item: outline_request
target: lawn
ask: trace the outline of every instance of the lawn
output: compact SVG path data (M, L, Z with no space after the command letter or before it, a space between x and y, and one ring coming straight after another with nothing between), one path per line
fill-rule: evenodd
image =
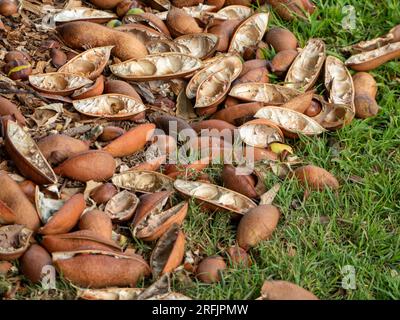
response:
M400 62L392 61L370 72L377 80L379 88L377 100L381 108L377 116L366 120L354 119L351 124L337 131L310 138L304 137L289 142L304 162L320 166L335 174L341 185L338 192L327 191L313 193L303 202L303 190L295 179L281 181L281 188L274 202L280 209L282 214L279 224L271 240L263 242L249 251L253 264L248 268L229 268L223 275L223 279L219 284L206 285L187 275L182 269L173 275L173 289L196 299L253 299L258 298L264 279L280 279L293 282L311 291L321 299L400 299L400 151ZM285 22L271 12L269 26L283 26L294 32L302 47L312 37L322 38L326 42L328 54L346 58L340 50L345 46L382 35L400 22L400 0L375 1L326 0L315 1L319 9L306 21ZM235 242L236 227L227 213L206 214L191 201L190 210L183 226L187 239L186 249L208 255L220 254L225 257L225 250ZM37 286L31 286L15 298L74 298L74 289L65 282L60 280L57 293L45 293ZM353 5L356 16L356 29L347 31L341 24L346 15L341 9L346 5ZM355 289L342 289L342 280L347 276L342 272L344 266L351 266L355 272ZM151 248L147 243L135 242L137 249L148 258ZM272 174L265 182L268 189L280 180ZM216 180L221 169L217 166L208 169L208 173ZM0 278L0 289L8 286L7 280ZM148 280L140 285L149 285Z

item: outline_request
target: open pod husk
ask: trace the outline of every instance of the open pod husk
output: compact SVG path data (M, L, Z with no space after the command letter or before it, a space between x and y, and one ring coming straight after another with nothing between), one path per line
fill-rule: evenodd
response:
M243 215L250 209L257 205L250 199L243 195L236 192L213 184L196 181L187 181L178 179L174 181L174 186L177 191L189 198L193 197L196 201L205 205L205 207L215 210L226 210Z
M229 81L234 81L238 77L242 70L242 63L240 59L237 55L224 55L224 56L214 60L204 68L197 72L190 80L186 88L186 96L190 99L196 97L200 84L204 82L208 78L219 71L223 71L228 78L229 75Z
M65 96L72 94L76 90L93 83L90 79L73 74L68 73L54 72L55 73L50 73L31 75L29 77L29 81L33 88L36 90L54 95Z
M227 6L221 9L214 15L213 16L218 19L225 18L228 20L238 19L243 20L248 18L253 14L254 10L250 7L245 6L241 5L230 5L232 6Z
M184 256L185 242L185 236L178 224L173 224L161 237L158 241L151 255L150 260L150 266L152 270L153 277L157 278L167 273L172 272L180 265L182 261Z
M173 41L174 40L164 39L155 39L157 40L153 40L146 43L146 47L148 50L150 55L169 52L174 52L188 54L190 53L188 49Z
M275 280L268 280L270 281L265 281L262 287L261 292L261 296L258 300L319 300L314 294L293 283L287 281Z
M143 291L137 298L137 300L190 300L192 299L180 293L171 291L170 277L169 273L164 273L161 277L150 286Z
M104 76L100 75L94 82L93 84L89 85L87 85L77 90L75 90L71 97L74 100L84 99L97 96L102 94L104 90Z
M170 38L170 33L167 27L163 21L156 15L152 13L148 12L138 14L126 15L125 16L122 21L125 24L139 23L150 27L163 34L167 37Z
M155 30L154 29L141 24L133 23L134 24L130 24L119 26L114 29L120 31L134 35L136 38L144 44L146 44L152 41L158 41L169 40L169 38L162 33L159 32Z
M275 105L281 105L298 96L303 93L298 90L283 86L273 84L259 83L244 83L242 84L238 84L232 87L229 95L236 98L244 101L255 102L261 102L266 104Z
M389 61L400 57L400 40L399 42L391 43L377 49L370 51L360 53L352 56L346 60L345 64L352 69L358 71L367 71L372 70Z
M122 288L112 287L114 288L97 289L81 288L77 288L77 298L85 300L137 300L137 297L146 289L140 288Z
M285 80L286 83L285 86L295 89L302 89L306 91L313 87L316 82L318 78L326 57L326 52L325 43L320 39L310 39L306 45L303 49L297 56L291 65L287 73Z
M140 255L129 255L103 251L97 250L82 250L71 252L59 252L53 253L53 262L59 272L68 280L74 284L82 287L101 288L113 286L135 286L140 279L150 274L150 268Z
M126 190L123 190L112 197L107 203L105 207L104 211L112 220L117 221L126 221L130 219L134 214L137 207L139 203L139 198L135 194L130 192Z
M147 211L146 214L139 218L134 220L132 233L134 237L141 239L145 241L153 241L159 238L174 224L181 225L183 221L186 216L188 209L188 202L180 202L180 203L168 209L163 210L163 206L157 206L152 210Z
M24 252L28 249L33 232L31 229L26 228L22 225L18 225L17 224L0 227L0 260L4 260L8 261L17 259L24 254Z
M63 251L92 250L117 251L121 251L121 248L113 241L109 239L105 238L101 236L95 232L90 230L80 230L74 232L62 234L52 235L45 235L42 240L41 245L45 247L50 253Z
M175 78L181 78L192 73L201 67L202 65L200 60L189 55L180 53L173 53L169 52L159 54L149 55L141 59L133 59L117 64L111 65L110 69L112 73L121 78L122 78L134 81L140 81L163 80Z
M257 119L244 123L239 129L239 134L242 141L251 146L261 148L266 148L270 143L275 142L284 142L284 134L280 129L278 125L271 121L264 119Z
M6 119L3 123L5 142L5 148L8 154L14 162L22 175L38 184L53 184L57 182L57 178L53 170L30 135L26 132L15 122Z
M112 179L112 183L118 187L137 192L147 193L151 193L173 189L173 179L167 176L157 172L152 171L140 170L132 170L114 176Z
M73 101L73 105L75 109L79 112L88 116L95 117L99 117L107 119L115 119L122 120L129 119L138 114L146 110L146 106L142 103L131 97L125 95L117 94L105 94L85 99Z
M269 13L256 13L251 16L239 25L235 33L233 34L228 51L231 52L236 52L242 55L246 47L250 47L258 44L259 41L261 41L267 29L269 18Z
M199 33L197 34L192 34L184 35L174 39L175 43L184 48L188 54L199 59L206 59L212 56L216 49L219 40L217 36L213 34L209 33Z
M317 135L322 133L326 131L320 124L311 118L307 116L296 111L279 107L268 106L259 110L253 117L266 119L271 121L277 124L284 132L286 136L293 137L297 137L298 134L309 135L307 136Z
M116 19L117 15L113 13L94 9L85 7L75 7L77 8L64 9L54 15L54 19L55 23L63 23L75 21L87 21L97 23L105 23L112 19Z
M99 77L103 71L110 57L111 51L115 46L104 46L90 49L80 54L73 58L57 70L58 72L74 74L93 80Z

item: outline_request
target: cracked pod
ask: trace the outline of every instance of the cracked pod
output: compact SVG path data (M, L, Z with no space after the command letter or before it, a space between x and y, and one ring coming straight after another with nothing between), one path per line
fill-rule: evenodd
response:
M250 47L258 44L262 39L267 29L268 25L269 17L269 13L256 13L247 19L239 25L235 33L233 34L228 51L231 52L236 52L242 55L246 47Z
M196 181L188 181L177 179L174 183L175 189L183 195L189 198L193 197L197 202L202 204L207 208L214 210L226 210L243 215L250 209L257 205L250 199L243 195L236 192L213 184Z
M254 10L250 7L245 6L241 5L230 5L232 6L227 6L221 9L214 15L217 19L224 18L228 20L232 20L237 19L243 20L248 18L253 14Z
M117 64L111 65L110 69L113 74L121 78L134 81L140 81L163 80L185 77L200 68L202 64L200 60L189 55L180 53L165 53L149 55L141 59L133 59Z
M197 34L192 34L184 35L174 39L174 42L184 48L187 51L182 53L187 53L192 56L199 59L206 59L212 56L216 49L219 40L217 36L213 34L209 33L201 33Z
M146 106L142 103L131 97L119 94L105 94L97 96L79 100L74 100L72 103L75 109L79 112L88 116L95 117L100 117L106 119L111 119L124 120L129 119L138 114L146 110Z
M164 34L157 31L152 28L139 24L134 23L136 24L129 24L120 26L115 28L115 30L121 31L126 33L131 34L144 44L148 45L147 44L152 41L159 41L168 40L169 38L164 35Z
M180 230L180 226L177 224L173 224L161 237L158 241L151 255L150 260L150 265L154 278L157 278L164 274L171 272L180 265L182 261L184 256L185 242L185 237L184 233Z
M130 24L137 23L142 24L146 26L148 26L165 35L166 37L170 38L170 33L167 27L163 21L156 15L152 13L148 12L143 12L145 13L134 14L130 14L126 15L123 19L123 23L128 25Z
M134 214L137 207L139 203L139 198L135 194L130 192L126 190L123 190L112 197L107 203L105 207L104 212L114 221L126 221L130 219Z
M84 7L79 7L75 8L67 9L62 10L54 15L54 19L55 23L63 23L75 21L85 21L97 23L105 23L112 19L116 19L117 15L113 13Z
M137 192L147 193L151 193L173 189L173 179L167 176L157 172L152 171L140 170L131 170L114 176L112 179L112 183L118 187Z
M82 287L101 288L113 286L135 286L140 279L150 274L150 268L146 262L141 256L134 254L129 255L97 250L82 250L73 252L57 252L52 254L53 262L59 272L68 280L74 284Z
M58 72L74 74L93 80L99 77L103 71L110 57L111 51L114 46L107 46L103 47L99 47L88 50L80 54L73 58L57 70Z
M270 143L275 142L284 142L284 136L282 132L278 126L274 122L264 119L257 119L244 123L239 129L239 134L242 141L251 146L261 148L266 148Z
M5 148L8 154L18 168L22 175L38 184L52 184L57 182L57 178L53 170L30 135L26 132L16 123L6 119L3 123L4 124Z
M325 47L325 43L320 39L310 39L306 45L302 50L297 56L291 65L287 73L285 80L285 86L295 89L302 89L306 91L312 88L316 82L318 78L326 57Z
M0 260L4 260L8 261L17 259L24 254L24 252L28 249L33 232L31 229L26 228L22 225L15 225L11 225L0 227Z

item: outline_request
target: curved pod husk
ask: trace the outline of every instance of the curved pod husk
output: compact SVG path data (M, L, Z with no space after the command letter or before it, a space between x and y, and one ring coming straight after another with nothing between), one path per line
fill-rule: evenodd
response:
M215 16L219 19L223 17L229 20L236 19L244 20L245 19L249 18L253 13L253 9L250 7L245 6L241 5L230 5L232 6L227 6L221 9L217 12Z
M285 86L296 89L302 89L306 91L313 87L317 80L325 60L326 55L326 51L325 44L321 39L310 39L307 44L303 49L297 56L291 65L287 73L285 80L286 83Z
M4 123L5 125L5 148L8 154L12 159L22 175L38 184L52 184L57 182L57 178L53 170L35 142L28 133L23 130L18 124L7 119Z
M173 179L167 176L157 172L152 171L140 170L131 170L114 176L112 179L112 183L118 187L130 190L136 192L151 193L173 189Z
M196 200L207 205L213 209L221 209L244 215L249 209L251 209L257 205L250 199L243 195L236 192L213 184L196 181L188 181L177 179L174 183L175 189L186 197L192 197Z
M112 286L135 286L138 280L150 274L150 268L140 255L128 255L102 251L92 250L82 250L84 251L66 252L61 252L53 253L53 262L58 270L63 276L74 284L83 287L100 288Z
M182 261L184 256L185 242L185 237L184 233L180 230L180 226L174 223L171 228L164 233L158 241L151 255L150 260L150 265L154 278L157 278L162 275L171 272L180 265Z
M107 119L112 119L125 120L131 118L136 115L146 110L146 106L142 103L131 97L119 94L106 94L98 96L79 100L74 100L72 104L77 111L88 116L95 117L99 117Z
M265 148L272 142L284 142L284 137L283 133L280 129L274 122L264 119L257 119L244 123L239 129L239 134L242 141L249 145L254 147Z
M73 58L61 67L59 68L58 72L75 74L89 79L93 80L99 77L103 71L110 57L111 52L114 46L107 46L103 47L99 47L88 50L84 52Z
M236 52L242 55L246 47L250 47L258 44L259 41L261 41L267 29L269 18L269 13L256 13L248 18L243 22L239 25L236 31L233 35L231 41L228 51L231 52Z
M75 74L67 73L55 72L51 73L32 75L29 76L29 81L32 86L36 90L54 95L65 96L72 94L76 90L82 88L82 87L93 83L91 80L84 77L79 76Z
M24 254L24 252L28 249L33 232L31 229L26 228L22 225L15 225L11 225L0 227L0 260L4 260L8 261L17 259Z
M185 49L188 54L199 59L206 59L212 56L216 49L219 40L217 36L213 34L209 33L199 33L197 34L192 34L184 35L174 39L174 42Z
M163 34L157 31L152 28L139 24L135 23L132 24L130 24L119 26L121 27L116 27L115 30L121 31L126 33L131 34L144 44L146 44L152 41L161 41L170 39Z
M300 113L293 110L278 107L268 106L260 109L253 117L266 119L271 121L275 123L282 129L283 129L285 134L294 137L298 134L309 135L317 135L322 133L326 131L320 124L311 118L305 115Z
M164 39L155 39L157 40L153 40L146 43L146 47L151 55L156 54L170 52L174 52L188 54L190 53L188 49L173 41L174 40Z
M147 25L159 32L163 34L167 37L170 38L170 33L167 27L163 21L156 15L152 13L148 12L143 12L145 13L133 14L125 15L125 16L122 21L125 24L139 23L142 24Z
M302 94L300 91L287 87L277 85L273 84L259 83L245 83L241 84L238 84L232 87L229 95L238 99L251 102L261 102L266 104L275 105L279 105L283 104L296 97Z
M107 203L105 207L104 211L112 220L121 221L125 221L130 219L134 214L137 207L139 203L139 198L135 194L130 192L126 190L123 190L112 197Z
M116 19L117 15L113 13L108 12L94 9L85 7L76 7L78 8L64 9L54 15L54 21L57 23L63 23L75 21L88 21L98 23L105 23L112 19Z

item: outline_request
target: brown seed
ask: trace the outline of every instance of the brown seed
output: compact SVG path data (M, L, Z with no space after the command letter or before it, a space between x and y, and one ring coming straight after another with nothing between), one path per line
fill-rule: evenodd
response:
M27 53L20 51L9 51L4 57L4 61L7 63L12 61L15 60L24 60L29 62L31 59L31 57Z
M103 237L106 239L112 239L112 222L109 216L102 211L96 209L87 212L83 214L80 219L79 224L79 230L90 230Z
M135 99L140 102L143 102L140 96L132 86L128 83L124 81L120 80L107 80L104 85L104 93L107 94L115 93L116 94L121 94L129 96Z
M265 38L268 44L272 46L275 50L277 52L278 52L286 50L296 50L297 46L297 40L293 33L286 29L282 28L275 27L275 28L270 29L266 34Z
M277 74L277 75L281 75L287 72L294 60L296 58L298 54L297 50L284 50L279 52L278 52L272 60L271 63L271 71Z
M305 110L304 114L310 117L314 117L318 115L322 110L322 106L320 102L318 101L313 99L310 106Z
M319 300L315 295L293 283L285 281L271 280L269 281L265 281L262 287L261 292L262 298L265 300Z
M20 259L21 266L21 270L25 277L34 283L39 283L42 279L46 272L45 266L52 266L52 260L50 254L41 246L37 244L32 244L22 257Z
M240 247L236 245L229 248L228 247L227 253L230 259L232 265L236 267L249 267L251 264L251 260L249 256L245 250Z
M168 13L166 23L172 35L176 37L187 34L194 33L201 33L203 30L197 23L195 19L188 14L182 9L174 7L171 7Z
M196 270L196 277L201 281L205 283L213 283L218 282L222 279L220 273L227 268L226 264L223 258L219 256L212 256L204 259L200 262Z
M308 187L307 186L313 190L324 190L325 188L338 189L339 187L339 183L335 177L329 172L322 168L312 165L308 165L297 168L294 172L295 176L304 187Z
M112 126L108 126L103 129L103 133L99 136L98 140L104 142L108 142L113 140L119 137L125 133L126 132L123 128L119 127Z
M1 0L0 3L0 15L7 17L17 13L18 11L18 7L16 3L14 1L10 0Z
M102 185L97 187L91 191L90 196L97 204L102 204L108 202L113 196L117 194L118 191L115 186L111 183L106 183Z
M52 48L50 52L50 56L52 60L52 63L55 68L58 68L64 65L67 61L67 57L65 53L61 50L56 48Z

